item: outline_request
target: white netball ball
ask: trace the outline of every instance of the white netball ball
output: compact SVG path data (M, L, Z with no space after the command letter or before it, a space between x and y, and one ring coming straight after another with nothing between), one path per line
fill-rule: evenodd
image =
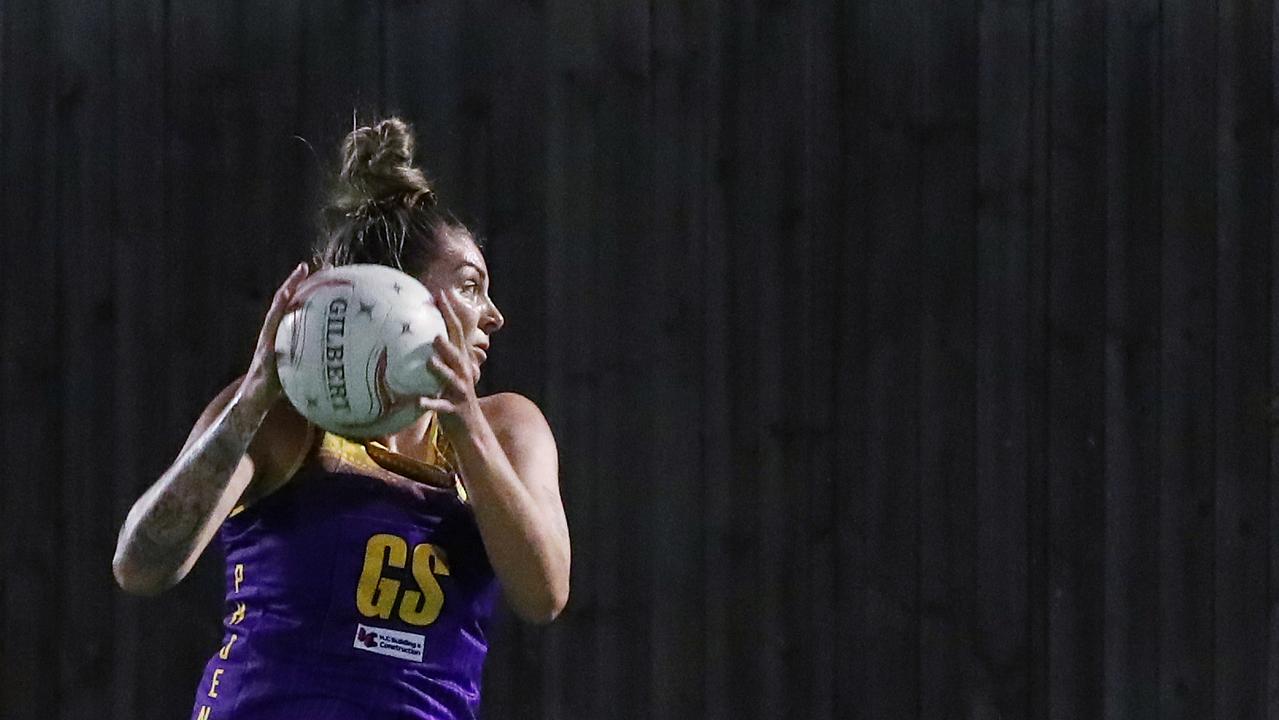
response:
M432 341L446 332L444 321L429 292L414 278L387 266L359 264L329 268L316 272L302 284L278 328L276 342L279 375L285 394L301 414L320 427L345 437L363 439L392 434L416 420L423 412L416 403L420 396L437 396L441 389L427 365L434 353Z

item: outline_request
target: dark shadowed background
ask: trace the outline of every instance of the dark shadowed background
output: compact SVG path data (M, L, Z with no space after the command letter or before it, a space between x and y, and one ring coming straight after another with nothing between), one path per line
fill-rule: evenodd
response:
M245 367L269 294L308 249L324 177L351 122L399 112L417 128L421 158L449 206L489 239L495 296L509 322L496 339L483 389L521 391L544 407L559 440L574 554L571 604L548 629L498 620L486 677L486 718L1024 718L1279 718L1279 499L1272 491L1275 246L1276 9L1267 0L1087 0L649 1L0 0L0 458L0 718L184 718L203 663L220 641L221 560L214 549L179 587L152 601L127 597L113 586L109 559L124 512L171 460L204 403Z

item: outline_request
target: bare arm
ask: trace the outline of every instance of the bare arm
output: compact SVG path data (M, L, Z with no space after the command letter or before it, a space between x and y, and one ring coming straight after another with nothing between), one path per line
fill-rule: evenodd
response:
M293 428L283 420L272 423L277 429L270 436L253 443L281 393L276 367L274 337L292 295L307 274L304 264L298 266L275 294L260 333L248 374L214 399L197 422L176 460L133 505L120 531L112 568L119 585L128 592L147 595L159 593L181 580L192 567L224 519L251 484L265 479L279 465L270 461L282 451L288 452Z
M568 601L571 554L568 529L558 485L558 458L553 436L540 410L531 401L511 393L484 399L482 413L464 412L442 421L460 461L462 475L490 561L501 582L510 607L527 622L546 623L556 618Z
M524 620L537 623L551 622L562 611L568 600L571 552L567 524L559 490L557 451L552 433L540 410L530 400L509 393L478 400L473 389L478 370L462 349L460 325L448 293L440 293L436 298L449 330L450 338L437 338L430 368L442 382L441 398L422 398L421 406L436 411L461 464L460 469L489 559L512 609Z
M209 405L175 462L133 505L120 531L113 563L114 575L122 588L134 594L153 595L173 586L187 574L254 477L256 464L246 451L278 395L260 382L246 382L231 386Z

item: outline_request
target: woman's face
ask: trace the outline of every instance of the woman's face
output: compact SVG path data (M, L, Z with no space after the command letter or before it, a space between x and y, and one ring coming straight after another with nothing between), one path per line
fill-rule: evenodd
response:
M449 228L443 232L443 238L436 255L425 272L418 277L425 287L438 297L445 294L450 298L462 327L465 346L469 349L478 369L486 361L491 335L504 325L504 317L489 296L489 276L484 258L469 233Z

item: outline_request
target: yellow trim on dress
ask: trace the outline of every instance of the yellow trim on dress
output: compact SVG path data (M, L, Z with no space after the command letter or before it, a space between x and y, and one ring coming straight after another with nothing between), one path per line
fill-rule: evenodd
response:
M321 450L353 467L367 471L386 471L440 489L452 489L463 503L468 502L469 497L457 471L453 453L445 435L441 431L438 423L432 418L425 437L427 449L427 460L423 461L393 451L375 440L356 442L325 431L322 441Z
M449 489L448 485L440 483L444 478L448 478L456 495L464 503L469 503L469 496L462 482L453 451L434 416L429 425L425 439L428 459L424 462L393 451L376 441L357 442L329 432L323 431L319 452L339 461L342 465L366 472L388 472L440 489ZM240 504L233 508L227 517L233 517L245 510L246 505Z

